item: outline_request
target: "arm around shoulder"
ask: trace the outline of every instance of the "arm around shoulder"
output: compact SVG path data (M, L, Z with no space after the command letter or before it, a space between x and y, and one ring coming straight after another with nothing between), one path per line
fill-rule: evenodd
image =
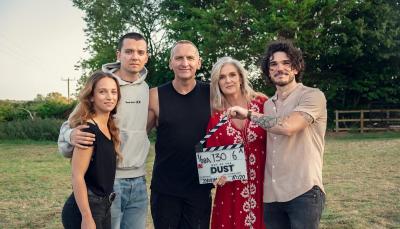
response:
M72 153L74 148L70 141L70 136L73 129L70 127L68 121L65 121L62 125L60 129L60 131L58 139L58 145L59 153L65 157L67 158L71 158L72 157Z

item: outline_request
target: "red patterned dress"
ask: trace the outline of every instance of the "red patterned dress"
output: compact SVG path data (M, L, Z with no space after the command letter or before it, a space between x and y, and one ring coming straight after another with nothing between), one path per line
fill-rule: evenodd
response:
M263 189L264 171L266 155L266 131L254 123L247 120L242 130L235 127L230 118L226 123L219 128L207 141L207 147L235 144L240 143L244 144L247 167L248 175L248 181L236 181L228 182L223 186L218 186L215 197L212 213L211 228L216 229L222 228L227 229L265 229L263 218ZM257 97L251 101L248 108L259 113L263 113L263 105L267 98ZM215 112L211 118L208 125L208 130L212 129L220 120L224 115L220 112Z

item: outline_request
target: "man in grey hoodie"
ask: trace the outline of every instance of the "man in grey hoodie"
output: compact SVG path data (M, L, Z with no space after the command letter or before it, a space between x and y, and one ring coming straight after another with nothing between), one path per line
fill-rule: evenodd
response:
M146 222L148 199L145 176L145 162L148 154L150 143L146 132L146 128L149 99L149 88L145 80L147 73L147 69L143 66L148 62L147 44L143 36L137 33L127 33L120 38L117 51L117 62L103 65L103 71L112 73L118 80L121 88L121 100L116 114L117 124L120 130L121 146L121 152L123 156L123 162L118 164L116 172L116 178L114 184L114 190L117 194L111 208L112 224L113 229L125 228L144 229ZM90 145L95 141L94 135L80 130L89 127L84 125L71 129L67 121L62 124L58 141L59 150L62 155L66 157L72 157L73 147L85 148Z

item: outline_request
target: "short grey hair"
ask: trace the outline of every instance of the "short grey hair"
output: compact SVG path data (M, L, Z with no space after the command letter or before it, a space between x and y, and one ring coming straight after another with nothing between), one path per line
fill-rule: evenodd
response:
M175 50L176 46L180 45L181 44L189 44L193 46L195 48L197 56L200 58L200 56L197 46L192 42L188 40L180 40L176 42L175 42L170 51L170 61L172 60Z

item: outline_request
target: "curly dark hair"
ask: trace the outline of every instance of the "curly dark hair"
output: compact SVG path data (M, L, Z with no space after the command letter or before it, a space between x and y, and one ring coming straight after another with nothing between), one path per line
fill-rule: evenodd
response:
M270 60L274 53L278 52L282 52L286 53L289 58L291 62L292 68L297 70L299 72L296 76L296 82L302 82L303 73L305 68L305 65L301 50L295 47L290 40L276 40L278 41L273 41L269 43L264 54L261 58L260 62L262 73L264 74L265 78L268 83L272 83L269 74L269 68Z

